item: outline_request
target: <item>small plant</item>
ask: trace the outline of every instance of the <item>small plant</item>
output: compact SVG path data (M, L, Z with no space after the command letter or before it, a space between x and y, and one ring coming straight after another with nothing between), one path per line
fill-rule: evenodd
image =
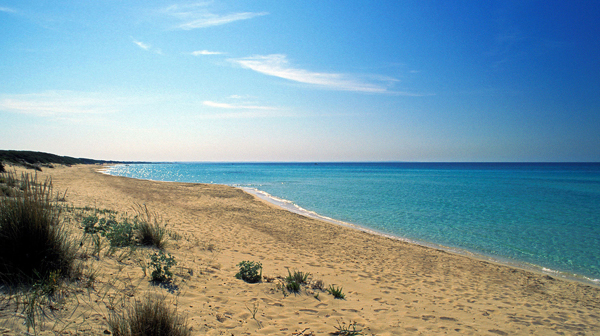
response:
M286 287L283 282L277 282L275 290L277 291L281 291L284 297L284 298L288 296L289 295L287 291L286 292Z
M309 273L299 272L301 271L294 271L292 274L288 268L288 276L285 277L286 287L289 291L295 293L299 292L302 284L306 284L308 279Z
M308 278L311 274L307 272L295 271L291 273L288 268L288 275L286 278L286 282L290 282L294 281L300 284L307 284L308 282Z
M102 237L100 235L96 234L95 233L92 237L93 247L93 256L94 254L99 261L100 259L100 254L103 248L104 248L103 243Z
M345 299L345 294L343 294L342 289L342 287L337 287L337 289L334 285L330 285L328 289L327 290L328 293L334 296L334 298L339 299Z
M97 216L89 216L82 219L82 224L84 229L84 233L89 234L94 234L98 233L104 236L109 229L110 226L116 222L114 219L109 219L108 221L104 218L99 219Z
M237 265L239 268L239 272L235 276L236 278L241 279L249 283L256 283L260 281L262 277L262 265L260 262L248 261L242 261Z
M125 219L120 223L115 220L108 220L111 222L106 224L109 225L109 229L106 233L106 236L109 241L111 246L116 247L122 247L129 246L133 243L134 231L134 224Z
M81 280L83 281L83 287L88 288L93 288L96 281L98 277L99 273L98 269L96 269L88 267L82 272L82 276Z
M132 306L128 307L124 313L120 314L112 314L109 319L108 323L112 333L115 336L189 336L191 332L186 318L179 316L176 310L169 309L163 297L147 296L143 300L135 302Z
M320 280L316 280L311 284L312 289L323 290L324 290L325 286L323 281L319 279Z
M256 318L256 314L257 314L259 308L259 304L256 302L254 302L253 307L252 309L246 306L246 308L250 313L252 315L252 319L254 319L257 323L260 329L261 327L262 329L262 323Z
M297 293L299 292L301 287L299 283L297 281L293 280L287 282L286 287L290 292Z
M32 287L32 289L22 294L22 296L17 299L17 309L22 309L22 314L25 319L24 325L25 324L27 331L28 335L31 328L34 335L37 334L36 326L37 324L37 320L42 318L46 315L43 307L48 300L47 296L45 296L39 288Z
M338 320L338 326L335 326L335 327L337 331L333 333L333 335L348 336L355 336L362 335L362 329L359 329L357 322L351 322L347 324L343 321Z
M169 254L164 254L166 253L160 249L159 253L155 252L151 257L150 267L154 269L151 274L152 281L162 283L171 282L173 278L173 274L170 269L170 268L176 264L174 257Z
M50 297L54 295L58 289L60 285L60 271L53 271L45 278L43 278L33 285L33 290L39 290L42 295L50 296Z

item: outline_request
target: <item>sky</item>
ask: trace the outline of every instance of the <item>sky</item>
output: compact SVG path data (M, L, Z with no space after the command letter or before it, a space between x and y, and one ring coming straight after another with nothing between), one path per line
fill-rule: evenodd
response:
M153 161L415 161L476 162L491 161L600 161L600 1L503 1L362 1L282 0L262 1L134 1L0 0L0 149L44 151L60 155L108 160Z

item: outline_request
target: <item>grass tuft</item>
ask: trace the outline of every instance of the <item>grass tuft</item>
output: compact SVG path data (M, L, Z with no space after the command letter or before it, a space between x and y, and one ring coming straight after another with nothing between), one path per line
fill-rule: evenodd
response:
M48 279L51 274L60 274L60 277L70 277L74 268L74 261L77 255L76 245L60 219L60 208L55 206L51 201L53 196L51 180L47 179L43 184L37 184L37 178L24 173L20 180L22 193L17 194L14 198L0 197L0 282L13 285L20 284L32 284L42 279Z
M140 301L137 301L122 314L114 314L110 316L108 323L113 335L118 336L187 336L191 334L188 324L186 319L177 314L176 310L169 309L163 297L152 296L148 296Z
M286 287L290 292L297 293L300 291L301 285L309 283L308 282L308 278L310 274L309 272L294 271L292 274L288 268L288 276L285 277Z
M159 249L164 249L167 238L167 230L160 217L157 213L151 212L147 209L146 205L137 205L136 208L137 213L136 220L137 222L135 236L139 244L147 246L153 246Z
M330 285L328 289L327 290L328 293L334 296L334 298L339 299L345 299L345 294L343 294L342 289L342 287L337 287L337 289L334 285Z
M332 333L333 335L346 336L354 336L363 335L362 330L355 321L353 322L347 323L343 321L337 320L338 324L339 325L335 326L336 332Z

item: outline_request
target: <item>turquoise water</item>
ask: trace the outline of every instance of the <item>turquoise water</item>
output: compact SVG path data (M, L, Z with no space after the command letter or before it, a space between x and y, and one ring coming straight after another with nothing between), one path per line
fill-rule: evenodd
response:
M177 163L173 164L150 164L118 165L109 169L109 174L152 180L209 183L223 184L260 190L280 199L288 200L299 207L333 219L362 226L380 232L427 244L432 244L474 253L505 262L536 268L559 275L568 275L599 284L600 280L600 164L502 163L204 163Z

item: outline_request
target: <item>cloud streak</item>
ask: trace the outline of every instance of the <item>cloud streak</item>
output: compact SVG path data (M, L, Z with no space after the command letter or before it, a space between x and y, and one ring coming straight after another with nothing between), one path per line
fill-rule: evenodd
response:
M141 48L145 50L148 50L152 47L148 44L146 44L140 41L135 40L132 42Z
M210 107L218 108L223 109L235 109L256 110L277 110L277 108L275 107L266 106L254 105L244 105L236 104L222 103L210 101L205 101L204 100L203 105Z
M197 51L193 51L191 54L195 56L212 55L218 55L225 54L222 52L212 51L204 50L201 50Z
M54 117L72 115L112 113L120 111L115 105L114 100L103 97L99 94L95 93L78 92L70 91L47 91L40 93L4 95L0 95L0 111L4 111L21 114L34 115L44 117Z
M209 12L206 8L210 3L196 3L198 4L184 5L173 5L163 10L163 12L182 21L182 22L175 27L183 30L189 30L223 25L238 21L251 19L257 17L270 14L267 12L239 12L226 14L222 15Z
M251 12L244 12L240 13L235 13L224 15L208 14L204 14L199 18L179 25L179 28L186 30L222 25L230 23L237 21L250 19L255 17L262 16L269 14L270 13L264 12L255 13Z
M314 85L326 88L337 90L371 93L391 93L387 87L398 80L392 78L379 76L368 81L349 74L318 72L314 72L294 67L289 64L286 55L280 54L272 54L270 55L257 55L249 57L233 59L229 59L230 62L263 74L277 77L301 83Z
M13 9L6 7L0 7L0 12L12 13L16 13L17 11Z
M154 48L149 44L142 42L132 38L133 39L133 43L142 49L147 51L156 53L157 54L162 55L162 53L161 49Z

